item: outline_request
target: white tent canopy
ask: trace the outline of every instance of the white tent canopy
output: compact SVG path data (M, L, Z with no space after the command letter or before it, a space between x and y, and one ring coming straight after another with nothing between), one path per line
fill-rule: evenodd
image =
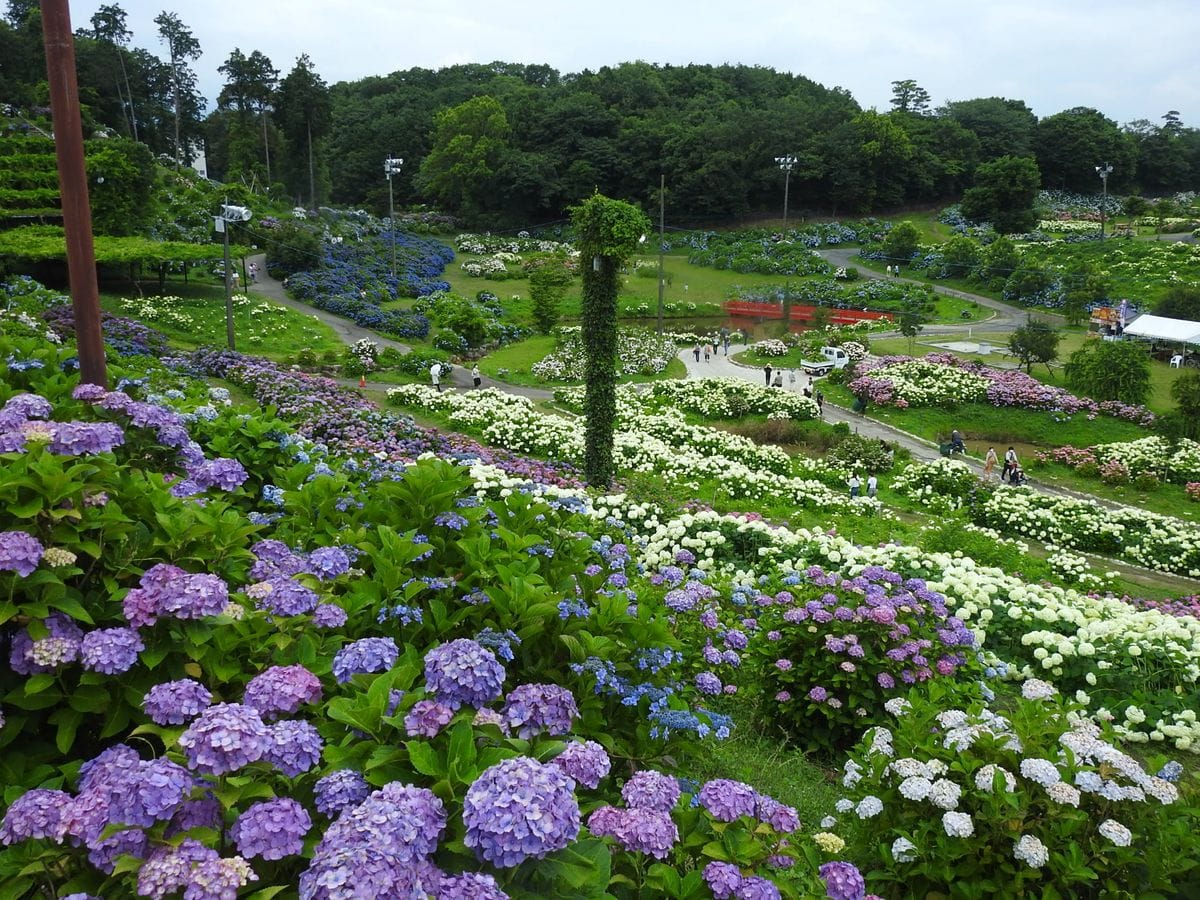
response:
M1177 343L1200 344L1200 322L1143 314L1128 324L1123 331L1125 335Z

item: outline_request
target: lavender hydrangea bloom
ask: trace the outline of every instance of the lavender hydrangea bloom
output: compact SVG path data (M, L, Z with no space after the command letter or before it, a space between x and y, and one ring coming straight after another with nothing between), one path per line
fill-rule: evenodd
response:
M293 778L312 769L319 763L323 747L323 741L318 731L311 723L297 720L284 720L268 727L267 746L261 758L275 766L286 775Z
M719 677L712 673L707 671L698 673L695 677L694 682L697 689L702 693L710 696L720 694L723 687Z
M244 704L224 703L206 709L179 738L179 744L184 749L192 768L207 774L218 775L233 771L262 758L270 746L270 735L257 710Z
M37 394L20 393L11 397L4 405L3 411L21 419L47 418L51 415L53 408L49 400Z
M123 431L118 425L110 423L57 422L53 424L53 437L49 445L50 452L57 455L72 456L92 455L108 452L124 443L125 435Z
M289 576L271 576L261 583L269 588L262 597L255 596L257 608L268 610L275 615L292 616L310 613L317 607L320 598L317 593Z
M314 854L314 863L320 855L346 849L363 848L389 854L403 864L411 864L432 854L436 849L446 823L446 813L441 800L429 790L392 781L382 789L373 792L361 803L343 813L326 831Z
M292 551L286 544L274 539L268 539L254 544L250 549L257 559L250 572L252 579L263 579L275 576L292 576L309 571L309 566L305 559Z
M743 879L734 890L732 896L736 900L780 900L781 894L777 886L768 879L760 876L751 876Z
M799 829L801 823L796 809L790 806L785 805L766 795L758 795L756 815L759 820L775 829L778 833L791 833Z
M245 689L242 702L257 709L266 718L277 713L294 714L302 705L318 702L322 694L320 679L303 666L298 664L287 666L272 666L250 680Z
M83 636L82 631L69 616L56 612L43 621L49 636L34 641L27 629L21 629L14 634L11 641L10 664L13 670L19 674L47 673L77 659Z
M185 801L171 818L165 833L166 838L170 838L195 828L206 828L220 831L224 826L224 809L216 798L209 794L198 799Z
M678 840L678 829L669 813L648 809L619 809L604 806L589 818L589 831L598 836L611 836L628 851L645 853L663 860Z
M162 591L159 607L160 614L168 614L183 619L198 619L208 616L219 615L229 602L228 587L224 581L217 576L205 574L183 575Z
M622 797L629 808L653 810L668 813L675 807L681 795L681 791L678 781L674 777L652 770L642 770L632 775L622 788Z
M33 789L18 797L7 810L0 825L0 843L7 845L22 840L46 838L61 844L66 832L64 816L71 803L71 796L62 791L45 789Z
M741 782L727 779L715 779L705 784L696 795L700 803L717 821L732 822L742 816L754 816L758 805L758 794L753 788Z
M139 829L126 829L99 840L90 847L88 855L89 862L95 867L106 874L111 874L114 870L118 857L126 855L144 859L148 849L148 839L145 833Z
M227 491L233 491L247 480L248 474L240 462L234 459L218 458L206 462L189 470L189 477L203 489L214 487Z
M553 735L561 735L569 732L574 720L579 714L575 699L568 689L552 684L525 684L514 688L507 697L502 713L509 728L515 730L520 739L528 739L543 731Z
M240 854L247 858L261 857L266 860L277 860L303 851L303 839L312 826L311 818L298 802L289 798L277 798L253 804L238 817L230 832Z
M339 547L323 547L312 551L308 558L311 569L318 578L324 581L333 579L349 571L351 563L349 557L344 550Z
M23 531L0 532L0 571L12 571L23 577L27 577L36 569L44 550L43 545L33 536Z
M300 875L299 895L302 900L355 900L359 898L424 897L437 895L443 878L442 872L426 860L406 861L386 846L374 846L370 844L357 844L349 847L333 846L315 853L307 870Z
M339 683L348 682L354 674L388 671L395 663L399 655L399 650L394 640L390 638L364 638L341 647L335 656L332 668L335 677Z
M111 822L142 827L152 827L156 822L169 820L189 795L196 781L187 770L165 757L147 761L140 761L131 769L122 771L119 777L109 776L105 782L109 800L109 818Z
M574 780L590 789L596 789L602 779L608 775L611 769L611 761L607 753L601 745L593 741L574 741L567 744L563 751L549 762Z
M511 868L530 858L538 859L567 846L575 840L580 828L580 810L572 791L573 782L555 767L542 764L530 757L515 757L487 768L468 790L464 800L463 816L467 831L465 844L486 861L500 868Z
M130 628L111 628L92 631L83 637L80 650L80 660L85 669L110 675L126 672L137 662L138 654L146 648L137 631Z
M321 603L313 611L313 624L320 628L338 628L345 624L348 617L346 612L338 605L327 603Z
M819 875L825 881L827 894L831 900L862 900L865 896L865 882L859 870L851 863L840 861L833 861L822 864L819 868Z
M80 775L77 787L81 793L98 786L110 784L126 775L140 765L141 760L136 750L124 744L118 744L103 751L94 758L83 763L80 769Z
M491 650L471 639L459 639L438 646L429 651L424 658L426 686L439 702L455 710L464 704L476 708L484 706L500 696L505 675L505 670Z
M235 900L239 889L251 881L257 881L258 877L244 859L240 857L207 859L197 864L192 871L184 891L183 900Z
M203 685L191 679L183 679L154 685L144 697L142 705L145 712L155 723L163 726L181 724L198 715L211 704L212 695Z
M419 700L406 715L404 719L405 728L409 737L421 737L432 738L437 736L453 717L453 710L441 703L431 700Z
M734 896L734 892L743 880L739 867L731 863L714 861L706 865L703 871L703 878L709 887L715 900L725 900Z
M364 777L357 770L343 769L331 773L318 780L314 787L315 804L318 811L327 816L333 817L348 809L358 805L371 793L370 788Z
M444 879L437 895L439 900L508 900L509 895L500 889L491 875L483 873L465 873Z
M189 880L193 866L197 863L219 858L219 853L188 837L178 847L159 846L150 853L138 871L137 894L141 896L159 900L185 887Z

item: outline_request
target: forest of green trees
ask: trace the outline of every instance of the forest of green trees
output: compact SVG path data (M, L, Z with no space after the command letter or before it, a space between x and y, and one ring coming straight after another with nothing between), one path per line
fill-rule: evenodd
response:
M185 161L203 147L211 177L271 191L307 206L328 201L387 210L384 157L402 157L405 162L393 185L397 207L426 203L482 227L526 227L561 219L564 209L594 191L657 208L660 175L665 175L671 219L678 224L710 224L779 211L783 174L773 160L784 153L797 158L790 176L791 207L829 214L866 212L956 199L974 185L977 167L1008 157L1035 160L1042 187L1096 193L1095 163L1112 163L1109 191L1162 196L1200 185L1200 129L1186 126L1175 111L1121 125L1092 108L1076 107L1039 119L1022 100L993 97L956 100L935 108L928 93L910 78L894 81L891 109L863 109L847 91L765 67L622 63L594 71L563 74L547 66L498 63L407 70L328 86L305 55L285 73L260 51L248 48L202 48L180 16L166 11L156 18L157 34L132 35L120 5L110 3L77 28L76 54L86 126L144 142L154 153ZM0 25L0 103L34 111L48 103L38 0L9 0L6 19ZM212 107L199 93L193 64L205 52L227 54L219 70L225 82ZM132 42L160 47L164 59Z

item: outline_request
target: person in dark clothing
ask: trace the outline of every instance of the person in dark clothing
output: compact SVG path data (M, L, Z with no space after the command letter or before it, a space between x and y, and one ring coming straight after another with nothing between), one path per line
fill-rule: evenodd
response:
M769 363L764 366L765 382L765 386L770 387L771 383L772 367Z

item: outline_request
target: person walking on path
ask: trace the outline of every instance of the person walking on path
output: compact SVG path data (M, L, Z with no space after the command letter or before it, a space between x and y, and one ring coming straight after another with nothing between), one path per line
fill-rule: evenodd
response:
M474 387L478 389L481 385L482 381L480 368L476 362L471 371L472 378Z
M429 371L432 383L432 384L438 392L441 392L441 377L442 373L440 363L434 362L431 366Z
M1011 475L1019 469L1018 457L1014 448L1010 445L1005 454L1004 463L1000 477L1001 481L1008 481Z
M706 343L703 347L703 352L704 360L706 363L711 361L711 346Z
M693 348L693 353L695 361L698 363L700 359L701 348L699 343L696 343Z
M768 362L763 368L765 377L765 386L769 387L771 385L772 367Z
M815 400L818 407L819 415L823 416L823 412L824 394L818 389L815 393Z
M857 473L852 473L848 481L851 499L858 497L861 486L861 480Z
M867 494L867 498L875 498L877 494L877 476L872 472L868 477L866 482Z
M998 459L996 452L994 447L989 447L984 462L983 473L986 481L992 481L994 469Z
M788 379L789 383L789 391L795 392L797 380L796 370L794 369L789 369Z

